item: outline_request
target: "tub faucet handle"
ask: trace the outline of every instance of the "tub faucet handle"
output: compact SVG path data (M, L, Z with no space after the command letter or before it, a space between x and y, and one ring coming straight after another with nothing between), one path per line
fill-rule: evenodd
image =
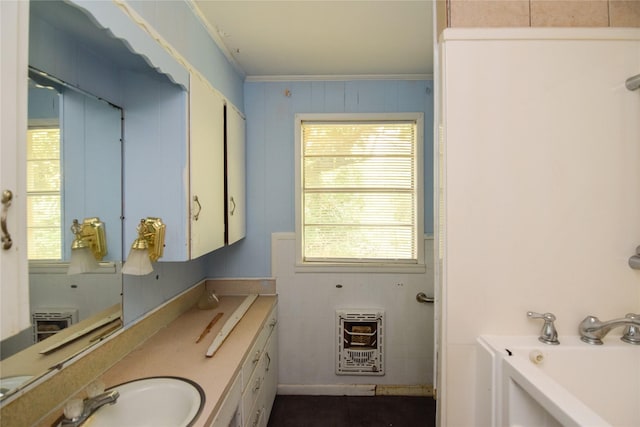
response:
M538 340L543 343L553 345L558 345L559 343L557 331L554 322L556 319L555 315L551 313L546 313L542 314L530 311L526 312L528 317L534 319L543 319L544 321Z
M625 328L622 335L621 340L631 344L640 345L640 326L635 324L628 324ZM640 314L633 313L629 313L624 317L633 321L640 321Z

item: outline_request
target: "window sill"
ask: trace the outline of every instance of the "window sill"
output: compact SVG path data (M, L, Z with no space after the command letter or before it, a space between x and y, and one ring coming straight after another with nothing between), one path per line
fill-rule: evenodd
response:
M69 262L65 261L45 261L33 260L29 262L29 274L67 274ZM117 272L116 264L113 262L99 262L99 267L97 270L84 273L82 274L116 274Z
M422 274L426 273L427 269L426 264L377 264L373 263L353 264L330 263L326 262L321 263L317 262L298 262L295 266L295 273L383 273Z

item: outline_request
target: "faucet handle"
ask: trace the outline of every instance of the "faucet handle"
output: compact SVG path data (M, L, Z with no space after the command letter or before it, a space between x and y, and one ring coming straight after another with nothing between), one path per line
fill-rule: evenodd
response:
M637 323L636 325L627 325L624 330L621 339L623 341L631 344L640 345L640 314L628 313L625 317Z
M545 313L541 314L536 312L528 311L527 314L528 317L534 319L543 319L546 321L550 321L552 322L556 320L556 318L554 314L550 313Z
M66 419L74 421L79 419L82 414L84 408L84 404L82 399L76 398L68 401L64 408L63 412Z
M557 331L554 324L556 317L554 314L548 312L543 314L530 311L526 312L528 317L534 319L543 319L544 321L538 340L543 343L553 345L557 345L560 343L557 337Z

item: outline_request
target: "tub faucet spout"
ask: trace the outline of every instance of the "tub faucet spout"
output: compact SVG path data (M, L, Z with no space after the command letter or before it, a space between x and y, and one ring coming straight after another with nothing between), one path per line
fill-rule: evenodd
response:
M613 329L617 327L625 327L621 340L631 344L640 345L640 314L628 313L625 318L611 320L606 322L601 321L595 316L589 315L579 324L579 331L582 341L590 344L599 345L603 344L602 339Z

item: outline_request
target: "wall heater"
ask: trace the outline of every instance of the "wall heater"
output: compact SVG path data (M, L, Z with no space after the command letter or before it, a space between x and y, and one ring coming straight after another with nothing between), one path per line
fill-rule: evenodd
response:
M337 338L336 375L384 375L384 309L341 309L336 311Z

